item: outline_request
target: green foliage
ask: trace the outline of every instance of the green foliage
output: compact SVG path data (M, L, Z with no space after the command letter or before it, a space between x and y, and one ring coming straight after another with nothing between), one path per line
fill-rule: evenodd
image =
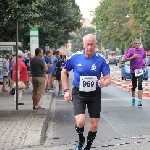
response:
M83 37L87 34L91 34L89 33L94 34L96 34L96 30L92 27L81 27L80 29L76 31L72 38L72 52L77 52L75 51L82 50L83 49L82 44L83 46Z
M93 18L92 22L96 27L96 29L100 31L99 40L100 41L102 41L102 46L105 50L107 48L116 50L114 49L117 48L117 47L123 51L127 49L132 46L132 43L135 38L140 38L140 33L141 33L144 46L145 47L150 48L149 44L150 44L149 40L150 24L150 5L149 0L145 0L141 1L137 0L123 0L125 1L119 0L102 0L95 10L94 14L95 14L94 18ZM129 17L127 19L127 13Z
M129 0L130 5L132 12L133 16L137 21L140 25L141 28L140 29L142 34L141 34L142 36L143 44L146 49L150 49L150 35L149 37L150 33L150 1L148 0L141 0L143 1L135 0Z
M0 26L0 34L4 36L0 36L0 41L16 41L16 19L18 19L19 23L19 41L22 41L25 49L30 41L29 35L30 27L38 27L39 29L40 41L40 47L45 47L43 46L48 45L52 48L57 48L62 45L65 44L70 37L69 33L76 30L80 25L80 21L81 17L80 10L78 6L75 2L75 0L34 0L36 1L28 0L23 1L21 0L0 0L0 19L1 17Z

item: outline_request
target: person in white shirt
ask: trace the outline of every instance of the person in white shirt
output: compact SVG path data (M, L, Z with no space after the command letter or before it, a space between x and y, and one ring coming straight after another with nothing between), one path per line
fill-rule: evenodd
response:
M10 56L9 53L6 53L6 57L3 59L2 70L3 81L3 85L1 91L6 92L8 92L8 90L6 90L6 83L8 78L9 70L9 60Z

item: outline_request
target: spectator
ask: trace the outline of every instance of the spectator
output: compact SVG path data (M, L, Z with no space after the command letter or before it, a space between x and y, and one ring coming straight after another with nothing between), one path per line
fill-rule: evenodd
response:
M27 67L28 76L28 80L26 84L26 89L29 88L29 81L30 75L29 77L30 73L30 65L31 55L29 51L26 55L27 55L24 59L25 66Z
M9 69L9 60L10 56L9 53L6 53L6 57L3 59L2 68L3 84L1 91L6 92L8 92L8 90L6 90L6 84L8 79Z
M51 88L51 92L54 92L54 90L56 82L56 65L60 58L59 51L54 50L53 53L52 57L51 55L52 64L53 62L52 71L53 71L52 76Z
M30 62L30 69L32 78L33 92L32 98L33 102L33 109L42 109L40 105L39 104L42 93L43 95L45 91L45 80L46 72L48 68L51 64L49 64L45 65L45 62L41 59L43 55L43 50L39 48L36 48L35 51L35 57L32 58Z
M25 84L28 80L27 67L26 69L25 63L24 65L22 58L23 60L24 54L21 50L18 50L18 80L24 82ZM12 76L14 84L16 81L16 59L13 64L13 73L12 75L14 76ZM18 105L24 105L24 104L22 101L21 103L22 95L23 90L18 90ZM14 100L15 102L16 100L16 93L15 91Z
M12 55L9 66L10 76L10 88L12 88L13 82L12 76L13 70L13 64L16 58L16 52L13 52Z
M45 62L47 64L51 64L50 67L48 67L47 73L46 71L47 76L46 89L45 88L46 92L48 90L50 90L52 77L52 73L51 68L53 65L51 61L50 55L51 53L51 51L46 51Z
M62 85L61 76L61 72L65 65L65 59L64 55L61 55L60 59L61 58L57 63L56 66L56 80L58 81L59 87L59 91L58 95L64 95L63 91L62 90Z

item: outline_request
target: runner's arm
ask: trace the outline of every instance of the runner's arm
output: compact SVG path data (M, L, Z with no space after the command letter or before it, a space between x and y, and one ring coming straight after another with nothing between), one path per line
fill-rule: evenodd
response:
M106 87L110 85L111 83L111 78L109 73L108 75L104 76L103 75L104 81L104 86Z
M69 89L69 85L68 76L67 78L68 73L66 69L62 69L61 74L61 78L62 84L64 89Z

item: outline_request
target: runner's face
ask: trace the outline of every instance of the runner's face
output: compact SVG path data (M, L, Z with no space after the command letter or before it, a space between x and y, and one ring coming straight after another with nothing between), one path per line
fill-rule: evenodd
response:
M140 47L140 43L141 45L140 41L135 41L134 43L135 49L139 49Z
M86 38L83 44L83 46L85 50L85 54L88 58L89 57L93 56L94 52L95 52L96 44L95 38L94 38L90 36Z

